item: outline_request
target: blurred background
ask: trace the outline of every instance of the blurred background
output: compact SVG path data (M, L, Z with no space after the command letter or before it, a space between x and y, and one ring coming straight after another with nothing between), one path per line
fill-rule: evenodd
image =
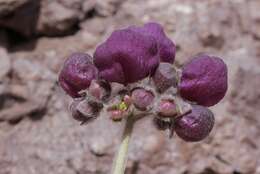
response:
M166 134L155 129L149 118L140 121L136 126L131 145L127 170L127 174L260 174L260 0L254 0L124 0L0 0L0 174L105 174L109 173L115 151L121 135L121 125L113 123L104 115L88 125L82 126L71 118L67 108L70 100L57 85L57 74L66 57L71 53L81 51L92 54L97 44L103 41L115 29L133 24L138 25L151 21L155 21L163 25L168 35L177 45L176 65L180 66L189 60L191 56L201 52L207 52L222 57L229 67L229 87L228 92L222 102L211 108L215 114L216 124L210 136L204 141L197 143L187 143L176 137L169 139Z

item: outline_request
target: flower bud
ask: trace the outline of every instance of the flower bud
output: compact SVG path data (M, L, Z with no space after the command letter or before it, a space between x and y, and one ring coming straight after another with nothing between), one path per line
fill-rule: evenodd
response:
M178 112L177 111L177 107L175 103L174 102L174 101L167 100L163 100L159 103L158 110L158 114L163 117L172 117L176 116Z
M169 87L174 86L172 87L177 87L178 80L177 79L177 73L173 66L174 65L172 65L168 63L160 63L153 76L153 80L157 89L159 92L163 92L169 88Z
M95 66L93 65L91 56L87 54L83 53L75 53L71 55L70 55L68 59L65 62L59 75L59 79L58 80L60 85L64 90L69 95L74 98L81 97L79 93L80 91L88 88L92 80L97 78L98 72Z
M94 119L92 108L91 106L84 102L84 99L74 99L70 106L70 108L69 108L71 112L73 118L76 120L81 122L81 124L83 124L90 121ZM81 103L83 102L84 104Z
M125 95L123 99L124 103L128 106L130 106L132 103L132 99L129 95Z
M137 108L141 110L146 110L149 105L151 105L154 99L154 95L152 94L153 93L142 88L137 88L132 91L132 95L131 96L133 103L135 106Z
M121 121L126 115L126 111L120 110L111 110L110 112L109 110L110 118L111 119L114 121Z
M183 69L181 78L181 82L179 86L180 93L182 97L190 101L195 102L200 105L207 106L212 106L216 104L224 97L228 87L227 82L227 67L223 60L217 57L210 56L203 54L197 56L189 63L185 65Z
M197 105L193 105L191 113L184 115L180 117L177 117L174 123L174 127L175 131L179 137L186 141L191 142L201 141L202 140L209 135L214 125L214 116L212 112L207 108L202 106Z
M98 83L93 80L92 81L90 85L88 90L90 95L96 98L97 99L101 100L101 99L105 92L104 89L102 89Z

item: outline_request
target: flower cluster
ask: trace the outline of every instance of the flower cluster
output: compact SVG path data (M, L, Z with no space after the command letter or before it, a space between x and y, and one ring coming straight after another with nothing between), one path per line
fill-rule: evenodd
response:
M205 54L200 54L193 57L190 62L179 69L173 65L176 51L175 45L166 35L163 30L162 26L156 23L149 23L141 27L131 26L127 28L114 31L108 39L103 43L98 45L94 53L93 58L89 55L84 53L76 53L69 56L62 69L59 76L59 83L66 93L74 99L70 107L73 118L83 123L93 120L100 115L107 115L114 121L120 121L128 117L133 117L139 119L148 116L152 117L156 127L161 130L169 130L172 135L175 131L178 136L186 141L199 141L205 138L209 134L213 127L214 123L214 115L207 107L217 104L224 96L227 90L227 67L221 58Z

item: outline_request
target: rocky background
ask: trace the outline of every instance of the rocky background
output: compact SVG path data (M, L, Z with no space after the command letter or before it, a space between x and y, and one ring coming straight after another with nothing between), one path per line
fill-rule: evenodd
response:
M199 143L187 143L174 136L170 141L164 132L157 131L153 126L149 118L139 122L136 126L131 145L127 170L127 174L260 174L260 0L255 0L147 0L0 0L0 174L108 174L121 133L122 125L113 123L104 115L86 126L81 126L70 117L67 108L70 100L57 85L57 74L66 56L74 51L81 51L92 53L98 43L104 40L114 29L132 24L140 25L149 21L156 21L162 24L168 34L177 44L177 55L176 62L178 66L188 61L189 57L200 52L208 52L223 57L229 68L229 90L224 100L216 106L212 107L216 117L216 124L209 138Z

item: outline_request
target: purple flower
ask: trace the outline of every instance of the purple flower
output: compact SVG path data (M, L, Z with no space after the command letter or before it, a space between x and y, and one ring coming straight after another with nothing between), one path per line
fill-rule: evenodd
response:
M83 90L88 88L92 80L97 78L98 73L97 68L93 65L91 56L87 54L83 53L75 53L71 55L70 55L67 60L66 60L62 69L59 75L59 83L66 93L73 97L73 98L80 97L79 91Z
M160 57L160 61L165 62L171 63L172 64L174 62L176 49L175 44L168 38L164 32L163 28L160 24L152 22L146 24L142 27L130 26L129 29L139 32L139 33L147 35L152 37L155 38L158 43L159 53Z
M179 87L180 93L182 97L193 102L195 102L200 105L207 106L212 106L216 104L224 97L228 87L227 82L227 67L223 60L217 57L209 56L204 54L200 54L192 59L192 61L184 66Z
M174 127L175 131L179 137L186 141L193 142L199 141L203 139L208 136L212 129L214 125L214 116L212 112L208 109L205 107L197 105L193 105L193 107L191 113L185 115L177 118L176 119L174 123Z
M94 54L94 62L100 73L100 77L110 82L116 82L124 84L132 83L142 79L146 77L151 74L155 70L159 63L159 58L157 44L156 40L152 37L147 36L129 29L115 30L108 39L102 44L98 46Z
M173 63L175 56L175 45L170 39L166 37L162 27L158 24L154 23L148 23L143 27L139 27L131 26L125 29L119 30L114 31L108 39L102 44L98 46L94 54L94 62L98 69L100 73L100 77L108 81L112 82L116 82L124 84L132 83L142 79L154 73L154 72L160 61L166 62Z

